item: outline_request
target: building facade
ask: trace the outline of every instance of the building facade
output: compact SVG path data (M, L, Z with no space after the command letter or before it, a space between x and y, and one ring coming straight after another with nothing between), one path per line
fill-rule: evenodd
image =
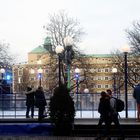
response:
M27 86L34 86L36 89L39 85L43 86L44 90L47 91L51 91L56 85L56 80L58 77L58 70L56 70L56 73L53 72L52 67L52 63L54 63L54 65L58 65L58 61L57 56L53 58L53 62L50 52L52 51L50 41L47 37L43 46L40 46L34 49L30 52L28 54L28 62L25 64L14 65L13 68L13 93L25 91ZM83 61L87 61L89 66L87 66L88 71L87 74L86 78L84 77L87 80L82 80L84 81L80 83L80 82L83 78L83 76L80 76L79 82L79 91L80 93L84 92L84 88L88 88L90 93L98 93L102 91L106 91L107 89L111 89L117 93L115 94L119 94L124 93L124 78L121 80L118 79L119 75L119 72L115 73L112 72L112 68L117 67L113 62L112 60L113 56L110 54L102 54L98 55L94 54L95 55L88 55L81 57L82 62ZM73 84L77 83L76 82L74 78L75 73L74 72L74 68L77 68L75 67L71 67L71 73L70 73L72 81L70 82ZM83 67L80 63L78 66L81 71L80 75L84 75L83 68ZM131 93L133 89L130 86L128 89L128 93ZM76 86L72 91L72 92L76 92Z

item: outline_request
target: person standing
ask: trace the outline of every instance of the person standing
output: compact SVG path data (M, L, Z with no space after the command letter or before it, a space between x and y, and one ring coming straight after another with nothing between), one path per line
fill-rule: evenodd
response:
M43 88L44 87L39 86L35 93L35 106L39 109L38 112L38 120L41 121L42 121L42 120L44 117L45 106L47 105L44 93Z
M116 99L113 97L112 92L109 88L107 91L107 93L110 99L110 106L111 110L110 114L111 112L110 117L111 115L110 122L111 120L110 124L111 123L113 122L118 129L118 130L120 134L120 138L123 140L124 139L124 135L123 131L119 122L119 117L118 119L119 115L118 112L116 110Z
M110 124L110 102L109 98L106 93L107 92L102 91L101 94L100 103L99 101L98 111L100 114L100 118L98 124L99 133L97 137L97 139L101 139L103 137L107 137L109 139ZM104 132L105 131L103 135L104 136L101 136L102 132L101 133L101 128L103 123L105 123L105 128Z
M140 123L140 82L139 84L135 86L133 94L134 99L136 100L137 106L137 121L139 121Z
M35 117L34 116L34 90L30 87L28 85L27 90L25 93L26 95L26 107L27 105L26 112L26 118L30 118L29 113L31 109L31 118Z

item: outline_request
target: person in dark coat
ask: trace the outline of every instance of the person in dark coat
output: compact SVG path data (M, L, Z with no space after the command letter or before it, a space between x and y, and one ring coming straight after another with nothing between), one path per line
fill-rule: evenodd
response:
M100 114L100 118L98 123L98 127L99 131L98 138L96 139L100 139L102 137L101 134L102 134L101 129L103 123L105 123L105 131L103 135L103 137L108 137L110 129L110 101L108 95L107 96L106 92L102 91L101 94L100 103L99 101L98 111Z
M140 82L139 84L135 86L133 94L134 99L136 100L137 106L137 121L139 121L140 123Z
M58 86L60 87L56 87L54 91L53 95L50 99L49 109L50 113L49 112L50 118L50 119L54 125L54 135L61 136L67 136L71 135L74 121L75 113L74 101L70 95L69 90L66 85L62 84Z
M26 118L30 118L29 113L31 109L31 118L35 117L34 116L34 92L31 87L27 87L26 96L26 107L27 105L26 112Z
M47 105L44 93L43 88L44 87L39 86L35 93L35 106L39 109L38 114L38 120L41 121L42 121L42 120L44 117L45 106Z
M110 100L110 106L111 110L110 115L111 116L110 119L110 126L112 122L113 123L114 123L117 128L120 135L120 140L124 140L125 138L124 137L124 133L119 121L119 114L116 110L116 99L113 97L112 92L110 89L107 89L107 95L109 96Z

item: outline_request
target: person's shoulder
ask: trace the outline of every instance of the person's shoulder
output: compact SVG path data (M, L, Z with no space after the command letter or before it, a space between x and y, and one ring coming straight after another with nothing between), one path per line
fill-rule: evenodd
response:
M111 99L110 100L114 102L118 99L117 98L113 96L109 98Z

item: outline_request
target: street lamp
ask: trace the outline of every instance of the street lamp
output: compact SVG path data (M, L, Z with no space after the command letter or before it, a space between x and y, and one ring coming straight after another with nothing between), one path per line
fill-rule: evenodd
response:
M3 82L4 76L5 70L6 69L2 68L0 70L1 74L1 78Z
M116 78L117 68L112 68L113 77L114 81L113 88L114 86L114 94L116 97ZM118 99L118 95L117 93L117 97Z
M79 81L80 73L80 69L78 68L75 69L75 73L76 85L76 93L77 97L76 95L77 99L76 98L77 105L77 110L78 108L78 100L79 86Z
M80 73L80 69L78 68L76 68L75 71L76 84L76 94L80 93L79 92L79 81Z
M86 94L89 93L89 89L87 88L85 88L84 90L84 94L85 92Z
M70 37L68 36L64 38L64 42L66 49L65 57L67 66L67 88L70 89L70 72L71 60L73 59L74 53L73 48L72 50L73 43L73 39Z
M127 55L130 50L129 46L127 45L122 48L122 49L124 53L124 64L125 62L124 66L124 70L125 74L124 76L125 90L125 102L126 106L125 108L126 112L125 110L126 115L125 113L126 118L128 118L128 92L127 94L128 90L127 87L128 81L127 83L128 77L128 68L127 59Z
M2 94L3 92L3 88L2 90L4 77L5 69L3 68L0 69L1 75L1 86L0 84L1 88L0 86L1 90L0 88Z
M41 86L41 82L43 70L40 68L38 70L38 76L39 82L39 86Z
M64 49L63 46L59 45L57 47L56 45L55 51L58 55L58 59L59 71L59 87L61 84L61 61L62 57L61 59L61 53L62 53Z

